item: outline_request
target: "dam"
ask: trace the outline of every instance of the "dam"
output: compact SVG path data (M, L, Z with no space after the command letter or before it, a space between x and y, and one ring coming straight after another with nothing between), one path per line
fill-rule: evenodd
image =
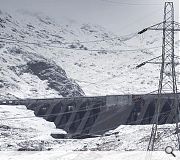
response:
M153 117L155 113L155 106L157 99L157 94L140 94L138 95L113 95L90 97L75 97L63 98L41 99L30 99L10 100L6 100L0 101L0 105L25 105L28 109L33 110L36 116L41 117L48 121L53 122L56 126L58 128L65 130L68 134L75 135L84 135L88 134L95 135L101 135L108 131L116 128L120 125L141 125L152 124ZM173 100L172 94L163 94L162 98L160 111L159 124L175 123L173 114L174 110L171 104ZM178 95L179 98L179 92Z

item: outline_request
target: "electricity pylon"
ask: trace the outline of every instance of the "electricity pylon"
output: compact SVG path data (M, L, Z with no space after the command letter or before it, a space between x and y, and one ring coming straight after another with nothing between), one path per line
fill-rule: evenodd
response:
M168 88L173 97L173 99L171 103L171 108L173 111L172 116L175 116L176 130L175 134L177 134L178 148L180 151L180 136L178 123L179 121L179 107L177 91L176 74L175 69L176 61L175 63L174 44L174 32L176 31L180 31L180 24L174 21L174 11L173 2L165 2L164 13L164 18L163 22L156 24L144 29L137 34L141 34L148 30L158 30L163 31L163 39L162 50L162 54L161 59L162 57L160 75L158 90L158 96L156 104L155 113L153 120L152 131L151 129L151 134L147 150L149 151L153 151L156 140L158 139L157 134L158 127L160 119L160 110L162 106L162 94L166 92L167 91L166 89ZM145 64L143 63L138 66L139 67L140 67Z

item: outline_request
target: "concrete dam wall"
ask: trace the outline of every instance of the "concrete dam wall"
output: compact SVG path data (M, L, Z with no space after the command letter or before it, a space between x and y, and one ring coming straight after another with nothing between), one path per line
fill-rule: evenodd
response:
M48 121L54 122L57 128L63 129L70 134L78 134L82 135L85 134L89 134L98 135L114 129L120 125L132 125L151 124L155 113L155 106L157 99L157 95L156 94L152 95L119 95L91 97L76 97L68 98L46 99L34 99L14 100L0 101L0 104L7 105L25 105L28 109L33 110L36 116L42 117ZM170 94L164 94L162 100L160 111L159 124L169 123L174 123L174 109L172 105L173 96Z

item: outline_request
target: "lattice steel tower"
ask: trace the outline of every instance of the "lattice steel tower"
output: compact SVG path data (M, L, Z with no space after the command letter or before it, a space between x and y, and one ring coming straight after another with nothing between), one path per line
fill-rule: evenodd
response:
M160 110L162 106L163 93L168 93L166 92L172 93L173 99L170 105L171 109L170 116L174 116L174 120L176 125L176 129L175 133L177 136L178 148L180 151L180 139L178 121L179 123L179 105L178 100L177 89L176 76L175 67L177 63L175 62L174 45L174 32L176 31L180 31L180 27L179 23L175 22L174 19L174 11L173 2L167 2L165 3L164 12L164 18L163 22L154 25L144 29L137 34L141 34L148 30L158 30L163 31L163 36L162 53L162 57L160 75L158 90L158 96L156 104L155 113L153 121L153 125L152 127L151 134L147 150L149 151L153 151L154 149L155 143L158 139L157 134L158 127L160 119Z

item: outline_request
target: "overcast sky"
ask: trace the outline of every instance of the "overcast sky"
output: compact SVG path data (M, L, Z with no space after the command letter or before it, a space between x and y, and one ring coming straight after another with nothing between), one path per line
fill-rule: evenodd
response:
M158 22L162 21L163 15L163 9L165 0L0 0L0 5L2 10L11 11L22 10L26 10L32 12L37 12L43 13L52 17L58 21L62 18L66 17L81 22L88 22L101 25L109 30L119 34L124 33L134 32L138 30ZM174 2L175 10L176 20L178 20L179 8L178 0L170 0Z

